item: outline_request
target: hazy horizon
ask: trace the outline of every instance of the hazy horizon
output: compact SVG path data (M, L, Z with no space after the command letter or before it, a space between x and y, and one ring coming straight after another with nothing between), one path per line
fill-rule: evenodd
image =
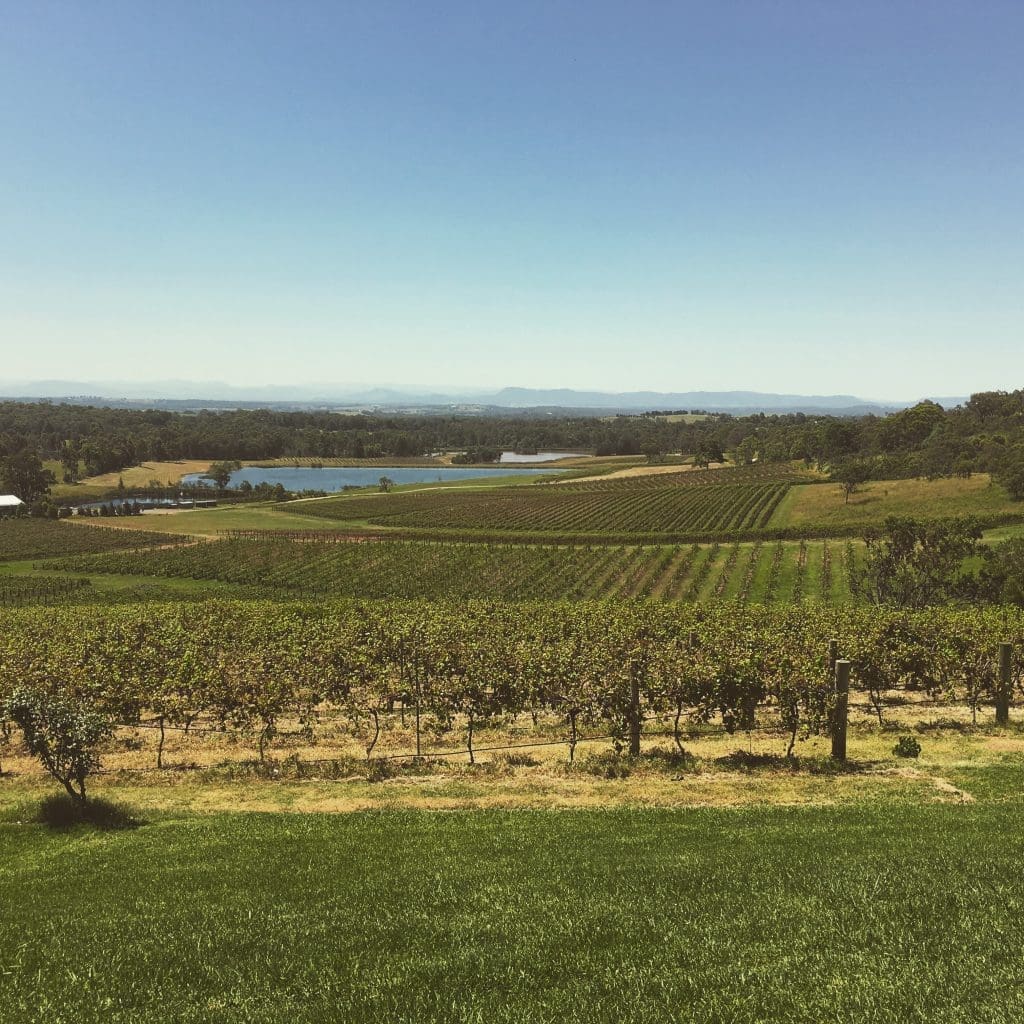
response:
M568 386L532 387L509 382L499 387L461 386L446 383L430 384L343 382L281 382L257 385L245 385L227 381L171 379L67 380L63 379L12 381L0 377L0 396L30 399L90 398L137 401L149 399L168 401L195 399L209 401L328 402L379 395L385 405L393 394L395 405L405 398L414 404L423 398L432 397L440 401L459 400L486 402L510 391L542 396L563 392L567 393L567 406L588 407L580 399L587 396L598 396L634 398L644 395L690 397L708 396L711 408L727 408L729 404L718 399L735 397L737 407L746 406L737 400L742 396L800 400L829 400L850 399L849 405L905 406L925 398L950 404L961 401L969 395L908 394L892 398L836 392L766 392L759 389L726 388L718 390L665 386L654 389L580 388ZM765 401L763 408L770 409L773 403ZM538 401L539 406L553 403Z
M901 401L912 395L957 395L1024 384L1024 199L1018 179L1024 156L1017 106L1024 87L1024 6L1001 3L729 4L522 3L517 5L301 2L294 5L103 3L81 6L42 2L9 8L0 47L0 167L2 376L8 380L189 378L256 387L307 381L399 381L402 389L531 387L605 391L746 390Z

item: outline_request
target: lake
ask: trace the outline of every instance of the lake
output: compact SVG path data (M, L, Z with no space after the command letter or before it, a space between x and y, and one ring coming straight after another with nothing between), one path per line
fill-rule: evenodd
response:
M232 473L229 486L236 487L246 480L253 486L262 483L273 485L280 483L288 491L318 490L328 492L340 492L346 487L376 486L382 476L386 476L397 484L418 483L432 483L512 475L507 468L419 467L376 467L331 467L315 468L275 467L269 468L247 467ZM558 472L552 469L516 469L515 475L542 475ZM191 486L202 480L198 474L191 474L182 478L182 485Z

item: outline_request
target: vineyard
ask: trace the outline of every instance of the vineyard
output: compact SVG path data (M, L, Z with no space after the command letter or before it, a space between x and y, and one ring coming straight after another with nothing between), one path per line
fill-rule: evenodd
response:
M0 561L16 561L77 554L122 550L169 544L178 544L188 538L151 532L131 531L110 527L73 525L53 520L38 518L0 519Z
M0 576L0 607L13 607L31 605L49 605L58 603L89 590L89 580L75 577L64 578L51 576L39 577L8 577Z
M541 485L531 487L421 491L369 496L350 496L291 504L288 510L307 516L404 528L496 532L534 531L576 535L607 534L707 535L759 530L768 526L789 485L783 482L743 484L636 485L635 480L585 484ZM699 474L679 474L684 479Z
M213 580L258 587L291 595L367 598L406 598L530 600L645 598L672 603L730 599L745 603L816 601L846 605L852 601L850 582L864 548L849 541L655 545L546 545L370 540L364 543L340 543L332 539L269 535L258 539L229 539L179 547L63 560L53 565L75 572Z
M600 491L654 489L669 487L695 487L743 484L750 485L756 484L801 483L822 479L817 474L794 467L790 464L767 464L748 466L725 466L708 470L686 468L676 472L648 473L604 479L596 478L575 480L563 477L555 486L580 491ZM551 486L546 483L535 486Z
M871 609L745 609L732 603L691 609L635 604L358 603L302 604L220 602L91 609L12 610L0 614L0 679L7 692L29 688L60 695L121 725L159 727L162 753L164 729L180 728L252 738L262 762L282 731L302 734L311 743L330 723L344 722L346 735L371 757L384 734L400 734L417 754L426 737L459 741L472 761L478 732L497 725L530 741L564 743L571 759L575 746L585 735L620 744L630 723L660 725L682 755L684 728L709 723L731 735L765 728L777 734L788 756L799 737L827 731L833 701L831 660L835 653L853 662L853 699L882 725L890 712L911 702L967 710L975 719L1006 685L1020 692L1024 617L1021 613L937 610L915 614ZM1017 650L1009 684L1000 679L995 649L1005 641Z

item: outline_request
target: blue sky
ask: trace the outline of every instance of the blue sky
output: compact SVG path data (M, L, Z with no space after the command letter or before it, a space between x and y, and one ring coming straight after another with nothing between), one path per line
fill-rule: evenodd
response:
M1018 2L516 2L65 3L4 3L0 53L0 379L218 379L240 384L332 382L794 391L897 398L1024 386L1024 60L1024 5Z

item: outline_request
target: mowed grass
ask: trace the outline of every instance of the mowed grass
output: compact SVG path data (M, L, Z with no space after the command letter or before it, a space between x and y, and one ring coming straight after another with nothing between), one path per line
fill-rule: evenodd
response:
M992 780L987 799L975 804L863 804L844 807L581 811L373 812L347 815L231 814L156 819L130 831L53 830L9 819L0 825L0 953L4 1021L203 1022L545 1022L663 1021L730 1022L886 1021L1010 1022L1024 1015L1024 889L1019 766Z
M968 479L949 478L932 481L916 479L871 482L851 496L848 505L838 484L799 484L791 487L772 517L770 526L806 529L810 537L817 528L880 526L889 514L932 518L962 515L990 516L1007 514L1024 516L1024 503L1012 501L1002 487L992 483L988 474L977 474Z

